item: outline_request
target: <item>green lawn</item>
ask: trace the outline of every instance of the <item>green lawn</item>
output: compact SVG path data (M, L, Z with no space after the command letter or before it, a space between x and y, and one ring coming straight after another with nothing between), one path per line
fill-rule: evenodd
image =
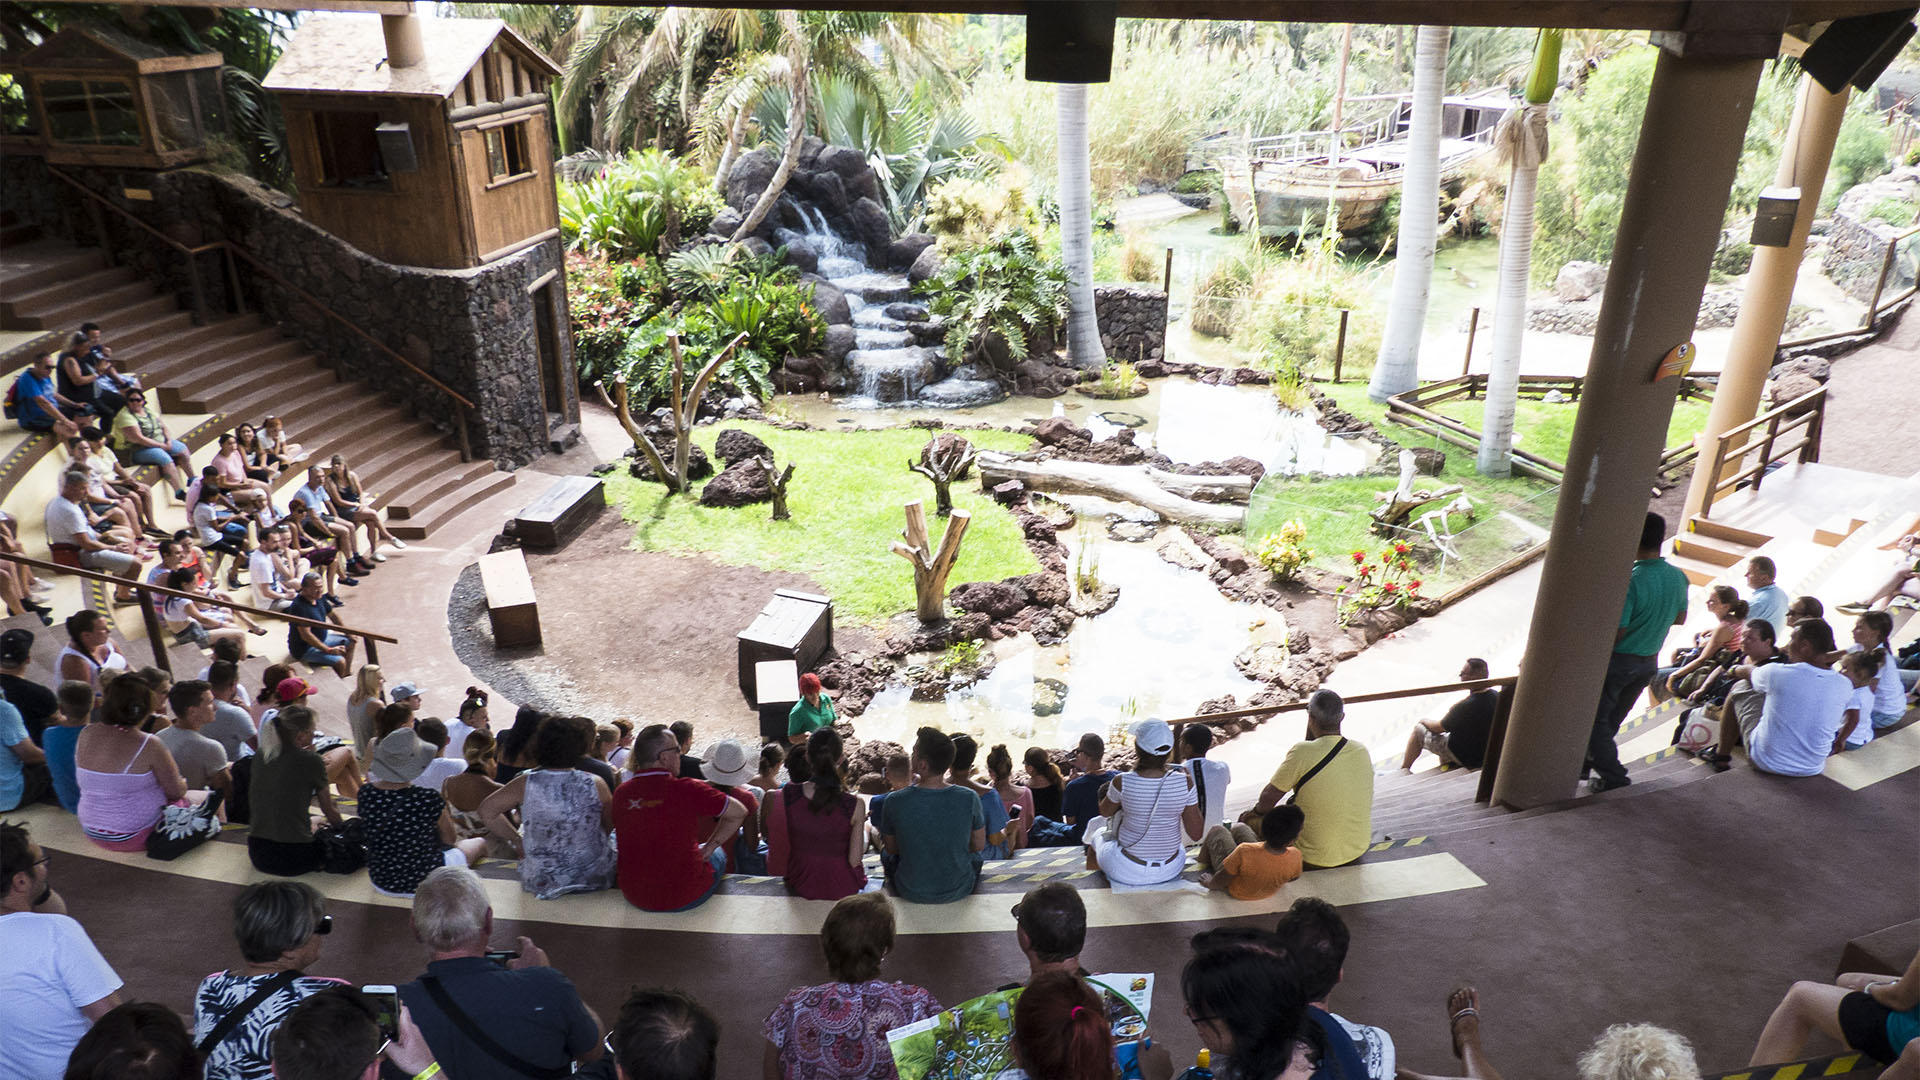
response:
M660 484L635 480L621 470L605 477L608 498L636 528L634 546L640 550L703 554L725 563L808 574L834 599L839 614L874 623L914 606L910 563L887 549L904 528L903 502L920 497L927 504L935 545L945 523L932 518L932 483L906 468L934 433L921 430L847 431L788 431L743 421L698 428L694 441L710 453L719 430L735 426L758 436L772 448L778 462L797 465L789 490L790 521L773 522L766 503L735 509L703 508L694 497L670 497ZM1010 515L980 491L977 471L967 483L954 485L955 505L974 514L949 584L1031 573L1039 568ZM962 432L980 448L1016 451L1030 447L1029 437L1004 432Z
M1515 422L1518 448L1556 462L1566 462L1578 405L1573 402L1550 404L1535 400L1522 399L1517 404ZM1692 399L1676 401L1665 444L1669 447L1687 444L1704 428L1711 402ZM1485 400L1456 398L1438 404L1430 409L1481 431Z
M1476 473L1472 453L1398 426L1381 424L1385 408L1368 401L1364 382L1319 387L1349 412L1373 422L1405 447L1436 447L1448 455L1440 484L1461 484L1476 507L1476 520L1451 519L1462 560L1432 558L1422 575L1429 596L1470 579L1528 547L1552 523L1555 487L1523 476L1495 480ZM1351 567L1350 552L1362 546L1375 555L1386 541L1369 530L1374 494L1394 488L1396 474L1307 481L1270 476L1259 483L1250 506L1245 534L1250 547L1289 520L1299 519L1308 529L1308 546L1315 552L1314 565L1343 572ZM1422 536L1415 549L1432 556L1432 544Z

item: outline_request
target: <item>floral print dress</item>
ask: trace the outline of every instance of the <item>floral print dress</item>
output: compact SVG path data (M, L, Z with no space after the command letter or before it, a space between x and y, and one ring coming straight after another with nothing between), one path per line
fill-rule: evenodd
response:
M783 1080L898 1080L885 1032L940 1013L941 1006L929 991L916 986L876 979L859 984L830 983L791 990L763 1023L763 1036L777 1048Z
M601 828L602 809L592 774L573 769L557 770L536 769L525 773L525 791L521 809L524 856L519 867L522 888L544 900L572 893L612 888L616 880L615 851L610 837Z

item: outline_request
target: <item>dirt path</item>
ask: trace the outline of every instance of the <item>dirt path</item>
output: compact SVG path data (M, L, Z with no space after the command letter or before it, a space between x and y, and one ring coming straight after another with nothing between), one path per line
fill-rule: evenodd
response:
M526 555L539 600L544 648L496 651L492 643L476 568L467 569L448 606L456 647L463 661L513 700L551 710L605 718L624 716L645 723L690 719L698 728L697 746L725 736L757 737L757 720L737 686L736 638L779 587L821 591L807 576L722 565L706 559L628 550L633 528L610 510L559 553ZM863 631L836 629L836 643L843 651L870 647ZM497 728L511 722L511 716L495 718Z
M1832 363L1820 460L1826 464L1904 477L1920 472L1920 318L1911 305L1896 324L1876 342Z

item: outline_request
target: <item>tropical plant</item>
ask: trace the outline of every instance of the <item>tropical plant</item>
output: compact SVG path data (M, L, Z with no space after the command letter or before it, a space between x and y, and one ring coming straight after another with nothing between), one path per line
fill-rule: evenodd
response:
M1268 570L1283 579L1291 580L1313 559L1314 553L1307 545L1307 527L1296 518L1284 523L1277 533L1267 534L1256 548L1254 554L1257 561Z
M1106 362L1105 348L1100 337L1093 290L1092 209L1087 116L1087 85L1083 83L1060 83L1055 86L1057 98L1057 151L1059 155L1059 219L1064 266L1067 278L1067 344L1069 363L1082 368L1097 368Z
M566 258L569 318L576 366L582 382L589 385L610 377L622 367L622 358L633 330L660 310L651 293L639 287L639 267L652 264L628 264L616 268L607 261L571 251Z
M598 177L578 182L559 182L557 193L563 234L571 248L615 260L624 260L667 253L678 245L680 236L703 232L722 205L700 170L663 151L650 149L630 154L605 166Z
M992 180L963 177L950 179L932 188L925 199L923 220L925 229L942 240L944 247L978 245L1007 230L1030 229L1039 222L1024 185L1017 178L1003 174Z
M1339 354L1343 373L1362 374L1378 351L1383 322L1372 299L1373 271L1340 260L1329 236L1288 258L1256 254L1240 259L1241 266L1224 275L1220 287L1239 293L1227 315L1235 346L1256 356L1256 365L1276 377L1273 386L1287 407L1297 408L1304 394L1304 373L1313 370L1329 370ZM1340 311L1348 312L1343 350ZM1244 286L1239 285L1240 275L1246 275Z
M1343 598L1338 607L1337 619L1343 627L1364 612L1391 607L1403 609L1424 598L1420 593L1423 583L1411 561L1411 546L1405 542L1397 541L1380 552L1377 561L1370 559L1365 549L1355 549L1351 554L1353 578L1336 590Z
M1103 366L1099 379L1091 383L1084 384L1079 388L1081 393L1100 399L1122 399L1135 397L1145 393L1144 384L1134 363L1125 361L1110 361Z
M737 266L744 251L742 245L730 242L722 244L708 244L672 255L664 261L664 274L670 286L677 294L710 296L725 288L738 274Z
M1130 234L1124 238L1119 257L1121 275L1125 281L1141 283L1155 282L1162 276L1163 268L1159 252L1142 237Z
M1258 245L1250 244L1238 251L1214 262L1196 282L1189 315L1190 323L1196 332L1216 337L1230 336L1238 318L1244 311L1243 300L1252 293L1255 281L1269 263Z
M1557 85L1561 44L1560 30L1539 30L1532 70L1526 83L1525 104L1510 111L1496 131L1497 150L1510 165L1501 242L1493 340L1482 434L1477 456L1477 468L1483 475L1503 477L1511 474L1511 450L1528 301L1528 284L1531 272L1537 178L1548 153L1548 106Z
M1369 398L1378 402L1418 386L1418 360L1431 290L1431 277L1437 237L1440 123L1450 29L1444 26L1421 26L1417 38L1413 86L1413 109L1407 146L1393 290L1385 333L1369 387Z
M1033 235L1025 230L1012 230L982 244L949 252L940 274L915 287L929 298L929 309L946 320L945 346L950 358L973 357L994 337L1003 342L1009 359L1018 362L1030 356L1029 335L1058 324L1067 312L1067 281L1064 266L1041 255Z

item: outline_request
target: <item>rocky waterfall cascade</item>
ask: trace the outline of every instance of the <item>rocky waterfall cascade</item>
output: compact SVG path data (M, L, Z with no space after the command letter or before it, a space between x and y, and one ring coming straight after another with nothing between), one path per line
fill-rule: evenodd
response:
M844 360L851 405L968 407L1002 399L1007 393L991 373L968 363L950 371L939 320L912 298L912 283L906 274L871 268L864 245L837 236L819 208L796 205L804 230L776 228L775 239L791 250L803 250L817 259L816 274L844 295L852 317L854 343Z

